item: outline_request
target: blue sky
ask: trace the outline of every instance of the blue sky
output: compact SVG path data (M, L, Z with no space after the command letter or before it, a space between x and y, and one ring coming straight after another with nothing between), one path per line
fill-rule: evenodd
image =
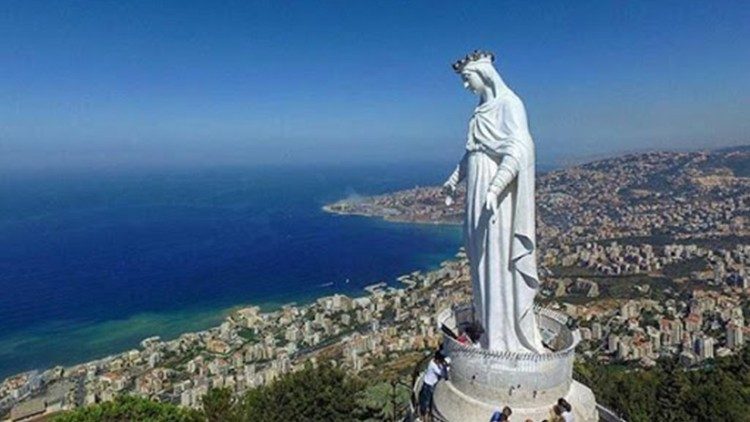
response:
M499 72L526 103L541 163L656 148L683 149L750 143L750 1L634 1L520 2L358 1L235 2L219 1L0 1L0 165L22 166L161 164L283 163L395 161L449 161L460 157L465 137L466 123L476 100L463 88L448 64L476 47L496 52Z

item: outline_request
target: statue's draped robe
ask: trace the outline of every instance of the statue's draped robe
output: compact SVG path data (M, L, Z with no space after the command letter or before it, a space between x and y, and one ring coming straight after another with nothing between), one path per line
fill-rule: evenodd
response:
M475 316L486 330L481 342L483 347L498 351L523 352L544 352L533 308L533 301L539 285L536 263L534 177L534 146L529 131L524 107L520 99L506 86L495 98L477 107L470 121L466 153L459 166L461 178L465 177L467 182L466 215L464 230L467 255L470 262L473 290ZM498 211L495 215L485 208L486 195L500 164L516 175L498 197Z

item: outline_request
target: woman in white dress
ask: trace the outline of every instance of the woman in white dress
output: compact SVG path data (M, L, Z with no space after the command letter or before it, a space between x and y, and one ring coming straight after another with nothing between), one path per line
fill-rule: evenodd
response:
M470 260L475 318L482 324L486 332L480 341L484 348L499 351L543 353L543 348L533 309L533 301L539 285L536 264L534 189L534 146L529 131L523 102L505 84L492 64L494 57L490 54L476 51L454 65L454 70L461 75L465 86L481 98L470 121L465 155L444 186L447 193L452 194L458 183L465 179L467 184L466 213L464 228L466 252Z

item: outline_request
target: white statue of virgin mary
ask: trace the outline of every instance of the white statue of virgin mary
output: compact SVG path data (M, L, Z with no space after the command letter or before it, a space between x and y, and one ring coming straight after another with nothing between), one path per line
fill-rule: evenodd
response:
M484 327L485 333L481 340L482 347L497 351L544 353L533 309L534 299L539 286L536 263L535 218L535 168L534 145L529 131L525 109L521 100L503 81L493 65L494 57L491 53L476 51L453 65L455 71L461 75L465 87L479 96L480 101L470 120L465 154L457 167L444 186L449 195L453 193L458 183L465 179L467 184L466 209L464 228L466 250L471 269L475 318Z

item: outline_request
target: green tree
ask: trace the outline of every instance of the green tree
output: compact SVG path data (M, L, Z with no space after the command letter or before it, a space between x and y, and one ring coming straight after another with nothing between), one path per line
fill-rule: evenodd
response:
M410 397L411 390L408 386L398 382L398 380L393 380L390 383L385 381L373 384L366 388L360 402L363 419L383 421L392 421L401 420L408 406Z
M365 385L362 381L350 376L344 371L327 364L316 367L308 366L302 370L282 377L269 385L250 390L240 401L237 406L237 413L242 421L270 422L295 420L316 421L350 421L361 417L363 413L360 403Z
M227 388L216 388L209 391L201 400L203 412L207 422L230 422L240 420L238 413L237 402L232 391Z
M691 420L686 408L690 386L686 374L675 359L660 359L658 363L658 369L659 387L656 393L657 408L656 413L657 420L668 422L679 422Z
M575 377L593 388L599 402L612 409L622 417L631 422L648 421L694 421L698 420L727 421L750 420L750 348L746 348L737 354L706 362L702 368L685 369L674 359L660 359L656 368L649 370L637 369L611 365L602 365L595 362L576 362Z
M136 421L167 422L197 422L205 420L200 413L189 409L185 409L174 405L156 402L148 399L129 396L121 396L112 401L85 407L56 416L53 420L57 422L113 422Z
M706 419L710 414L710 421L729 421L748 420L748 412L750 408L750 394L748 394L748 385L743 383L737 373L733 371L728 371L719 366L707 370L690 373L690 384L694 386L689 393L689 398L685 409L691 416L691 420Z

